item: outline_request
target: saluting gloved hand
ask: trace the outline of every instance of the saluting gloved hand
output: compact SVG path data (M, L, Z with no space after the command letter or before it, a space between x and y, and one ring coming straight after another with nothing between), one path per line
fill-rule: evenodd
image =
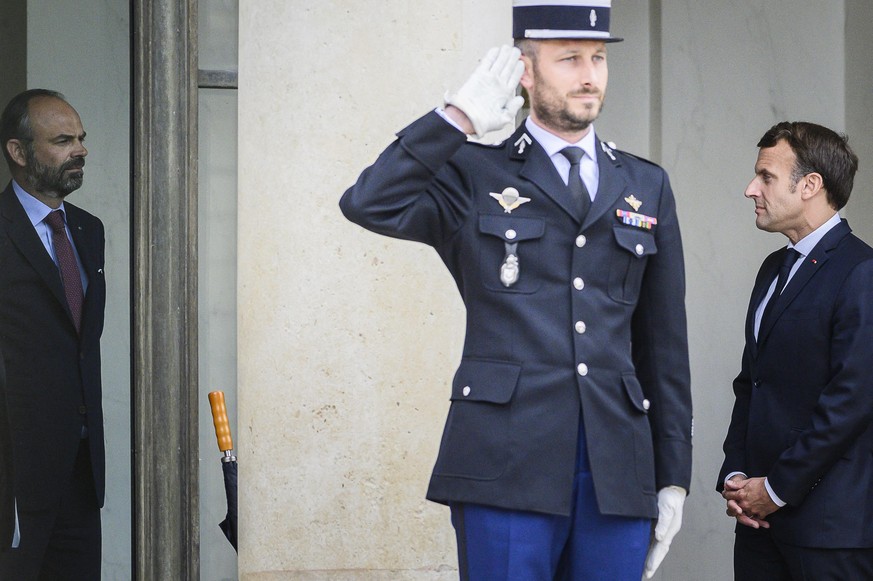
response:
M645 565L644 575L645 579L651 579L668 552L673 539L681 527L683 508L687 492L683 488L676 486L668 486L658 491L658 518L654 533L654 539L649 549Z
M458 108L469 118L478 137L482 137L488 132L500 129L513 121L524 100L522 96L516 96L515 92L524 71L524 64L520 59L520 51L516 48L505 45L490 49L477 68L461 88L453 95L446 93L445 102Z

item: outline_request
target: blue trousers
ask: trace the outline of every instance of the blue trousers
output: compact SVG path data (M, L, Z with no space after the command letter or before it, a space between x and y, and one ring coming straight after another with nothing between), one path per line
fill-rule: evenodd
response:
M584 431L580 426L572 512L569 517L503 509L473 504L451 504L451 516L458 543L460 581L637 581L641 579L650 538L652 521L645 518L633 518L599 514L588 459Z

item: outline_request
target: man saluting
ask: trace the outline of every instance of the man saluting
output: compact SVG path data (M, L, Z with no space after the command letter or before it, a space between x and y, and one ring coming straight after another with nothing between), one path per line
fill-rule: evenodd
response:
M532 579L639 580L642 573L652 576L678 529L691 471L691 407L684 298L683 258L674 198L666 173L658 166L615 149L597 137L592 124L601 110L607 83L607 43L620 41L609 33L609 0L548 2L515 1L513 11L515 46L492 49L460 90L447 97L445 108L427 114L399 133L398 138L341 198L341 209L349 219L377 233L430 244L438 252L457 283L468 313L463 357L452 384L450 410L427 498L449 505L457 537L460 577L469 580ZM519 82L529 95L531 114L507 141L494 147L468 142L467 135L481 136L512 122L524 99L515 94ZM657 518L656 539L646 564L653 520Z

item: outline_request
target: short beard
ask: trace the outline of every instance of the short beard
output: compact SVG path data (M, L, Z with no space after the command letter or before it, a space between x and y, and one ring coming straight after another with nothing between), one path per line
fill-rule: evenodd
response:
M565 132L581 132L586 131L603 110L603 102L601 101L599 110L595 113L582 117L572 112L567 108L553 103L546 99L540 90L535 89L532 100L532 107L537 119L547 126Z
M36 191L49 197L62 199L72 192L80 188L83 182L83 174L65 177L65 171L71 169L82 168L85 162L83 158L75 158L66 162L59 166L50 166L41 164L36 158L34 148L25 146L26 166L25 170L28 179Z
M589 119L582 119L572 114L565 109L557 109L553 108L547 104L540 102L533 106L533 110L538 120L545 126L564 132L582 132L588 129L592 121Z

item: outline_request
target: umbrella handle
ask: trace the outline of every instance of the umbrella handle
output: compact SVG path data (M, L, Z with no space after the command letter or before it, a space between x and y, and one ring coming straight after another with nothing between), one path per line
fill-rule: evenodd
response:
M233 450L233 441L231 435L224 395L223 391L215 391L208 394L219 451L226 453Z

